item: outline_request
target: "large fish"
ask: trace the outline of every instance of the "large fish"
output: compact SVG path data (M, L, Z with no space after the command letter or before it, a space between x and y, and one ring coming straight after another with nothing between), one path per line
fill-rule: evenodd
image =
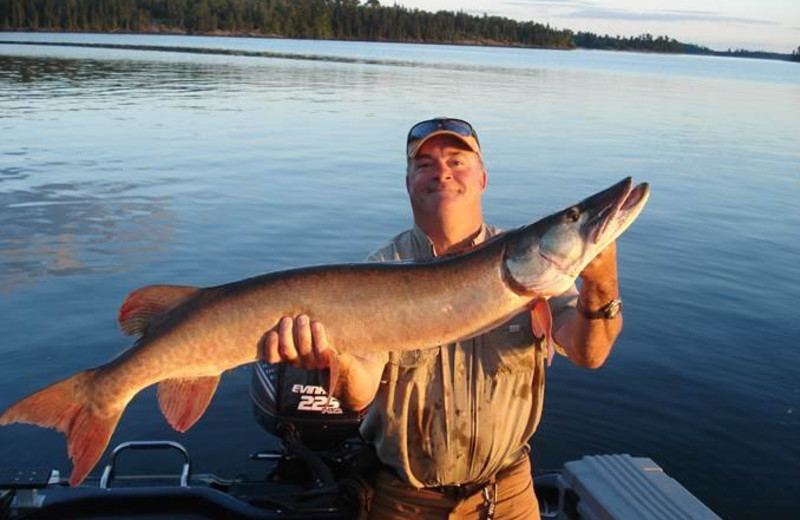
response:
M204 414L224 371L259 359L264 335L284 317L303 313L324 324L330 344L340 353L411 350L452 342L488 330L530 306L535 332L551 341L549 308L546 299L566 291L587 264L635 220L650 194L646 183L633 188L630 177L576 205L527 226L503 234L464 255L429 262L409 263L328 265L271 273L216 287L205 288L165 285L148 286L130 294L119 311L120 326L126 334L140 336L133 346L108 363L69 377L17 402L0 415L0 425L19 422L54 428L66 434L68 451L74 466L70 479L71 486L81 483L102 455L125 407L139 391L157 383L159 404L170 425L184 432ZM339 370L332 355L331 388L334 384Z

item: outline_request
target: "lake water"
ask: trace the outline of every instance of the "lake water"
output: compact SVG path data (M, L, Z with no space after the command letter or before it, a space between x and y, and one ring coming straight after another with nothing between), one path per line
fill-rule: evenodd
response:
M404 138L411 123L440 114L470 119L480 133L490 177L484 208L490 223L517 227L577 201L629 175L652 184L653 194L646 211L619 242L621 287L625 301L625 329L606 365L599 371L580 370L559 358L549 370L545 414L534 444L536 466L553 468L586 454L618 451L652 458L723 517L733 519L800 518L800 220L800 66L788 62L596 52L226 38L0 33L0 40L172 46L260 52L254 56L0 44L0 392L0 408L53 381L108 360L130 344L115 326L117 308L129 291L153 283L211 285L298 265L359 260L411 223L404 187ZM249 452L276 445L252 420L248 395L249 367L227 373L205 417L186 435L172 432L158 411L152 388L131 403L111 441L174 439L186 444L199 472L258 475L262 468L245 460ZM0 459L4 467L49 466L69 471L63 437L49 430L17 425L0 429Z

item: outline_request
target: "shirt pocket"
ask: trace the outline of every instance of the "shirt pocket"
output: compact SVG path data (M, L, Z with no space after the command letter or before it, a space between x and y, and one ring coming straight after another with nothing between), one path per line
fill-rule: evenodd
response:
M532 372L536 367L539 342L533 335L531 324L530 313L526 311L515 316L503 324L476 338L479 345L484 371L488 375L492 376L504 373Z

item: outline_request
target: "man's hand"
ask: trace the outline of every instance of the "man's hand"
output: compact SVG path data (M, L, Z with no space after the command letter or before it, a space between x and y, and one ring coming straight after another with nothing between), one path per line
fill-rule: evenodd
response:
M622 327L622 314L611 320L599 319L586 319L576 310L572 318L554 332L554 340L564 348L569 358L578 365L591 368L598 368L605 362ZM580 274L582 280L579 305L590 312L598 310L619 296L617 276L616 247L615 243L611 243L592 260Z
M619 296L619 292L617 276L616 242L612 242L589 263L580 274L582 281L582 287L580 297L583 307L590 310L596 310Z
M330 348L324 328L320 322L311 322L307 315L300 315L293 319L287 316L283 317L279 323L278 330L270 330L265 337L263 359L269 363L276 363L285 362L295 367L310 370L328 369L336 353Z
M333 394L348 408L358 411L364 409L373 399L378 389L386 359L380 356L377 358L355 356L344 353L338 356L334 348L330 345L322 323L310 320L307 315L300 315L294 318L287 316L282 318L276 330L271 330L265 335L262 358L269 363L278 363L285 362L297 368L309 370L325 370L338 360L339 376Z
M616 280L617 265L616 256L616 242L613 242L604 249L590 262L585 267L579 276L585 281L601 282L608 279Z

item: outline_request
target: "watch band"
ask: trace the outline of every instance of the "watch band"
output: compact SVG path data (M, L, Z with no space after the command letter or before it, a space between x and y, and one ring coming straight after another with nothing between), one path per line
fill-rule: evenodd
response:
M590 311L584 308L581 302L580 297L578 300L576 309L585 319L607 319L605 320L613 319L621 313L623 305L621 298L615 298L596 311Z

